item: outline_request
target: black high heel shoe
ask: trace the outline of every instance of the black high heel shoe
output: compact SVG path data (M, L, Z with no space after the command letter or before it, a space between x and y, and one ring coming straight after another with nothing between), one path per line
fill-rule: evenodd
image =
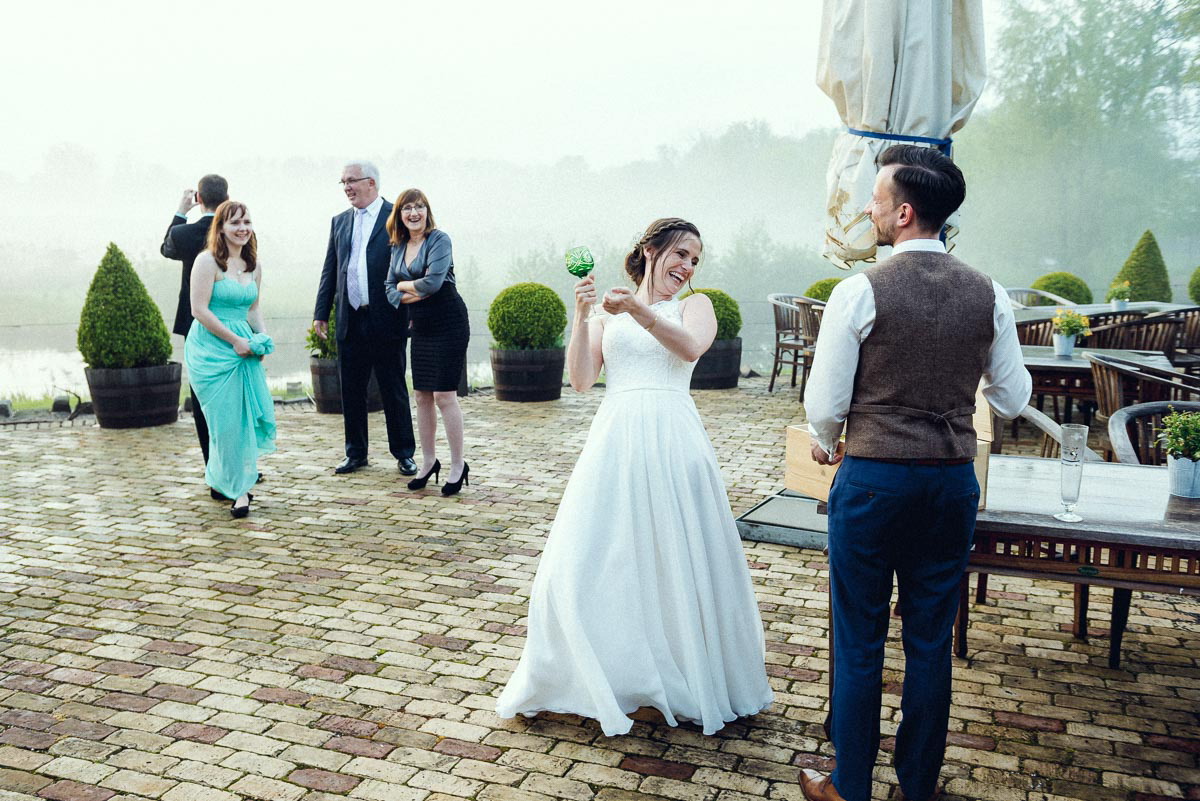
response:
M442 496L450 496L458 493L464 484L469 485L468 475L469 471L469 465L464 462L462 473L459 480L454 482L448 482L442 486L441 490Z
M423 476L412 479L407 484L408 490L419 490L425 488L431 475L435 476L435 482L440 474L440 461L436 459L429 471Z
M233 518L238 519L243 518L248 516L250 509L250 501L252 501L254 497L252 493L247 493L248 501L245 506L236 506L236 500L235 498L231 504L231 509L230 513Z

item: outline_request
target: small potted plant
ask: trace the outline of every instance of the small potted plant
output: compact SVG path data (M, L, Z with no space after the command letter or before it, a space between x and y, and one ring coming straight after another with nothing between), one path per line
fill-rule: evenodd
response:
M1071 357L1078 336L1086 337L1091 334L1088 317L1068 309L1058 308L1053 319L1053 339L1055 355L1061 357Z
M1167 455L1167 462L1170 494L1188 498L1200 498L1200 412L1180 412L1172 408L1170 413L1163 418L1159 438Z
M540 283L522 282L502 290L493 301L489 309L487 323L495 342L490 353L496 399L506 401L546 401L560 399L565 363L563 336L567 323L566 307L554 290Z
M1126 310L1132 293L1131 285L1130 281L1126 280L1121 282L1115 282L1111 285L1106 294L1106 299L1111 305L1112 310L1118 312Z
M693 291L707 295L711 301L717 322L717 331L713 343L697 362L693 371L690 384L691 389L725 389L737 387L740 374L742 347L742 339L738 336L742 323L738 304L729 294L717 289L698 289Z
M90 286L81 313L77 336L77 346L86 365L85 373L97 422L103 428L135 428L174 423L178 418L182 364L169 361L172 350L170 337L160 311L125 255L115 244L110 243Z
M310 352L310 370L313 392L312 399L318 413L342 413L342 405L336 334L336 315L337 301L336 296L330 310L326 338L319 337L311 326L308 330L306 337L306 344ZM368 411L377 412L383 409L382 398L374 372L372 371L367 390Z

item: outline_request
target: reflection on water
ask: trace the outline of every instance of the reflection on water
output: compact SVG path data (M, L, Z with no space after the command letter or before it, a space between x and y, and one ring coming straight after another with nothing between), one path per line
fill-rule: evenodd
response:
M82 359L76 348L76 330L74 325L25 325L19 326L0 326L0 400L19 397L38 398L73 392L85 398L89 397ZM275 339L276 351L265 360L269 386L276 390L284 390L291 381L311 386L308 349L304 340L309 320L294 318L267 318L267 329ZM468 377L473 386L491 385L489 348L492 341L486 325L486 310L470 310L471 339L468 349ZM743 363L765 373L771 365L773 329L769 324L745 322L741 334L743 341ZM173 351L172 360L183 362L183 339L172 335Z

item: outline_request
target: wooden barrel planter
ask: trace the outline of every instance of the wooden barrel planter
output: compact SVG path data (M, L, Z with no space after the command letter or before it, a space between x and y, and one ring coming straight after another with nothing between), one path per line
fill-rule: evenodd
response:
M178 361L159 366L128 368L84 368L97 422L102 428L137 428L168 424L177 422L180 398L182 366Z
M693 389L725 389L737 387L740 373L742 342L741 337L725 340L714 340L711 347L697 362L692 374L690 386Z
M337 360L310 357L310 369L312 380L314 404L318 413L342 413L341 388ZM383 409L382 398L374 372L372 372L368 386L368 412L377 412Z
M565 361L565 348L555 348L540 350L520 350L494 349L490 351L496 399L505 401L528 402L557 400L561 397L562 383Z

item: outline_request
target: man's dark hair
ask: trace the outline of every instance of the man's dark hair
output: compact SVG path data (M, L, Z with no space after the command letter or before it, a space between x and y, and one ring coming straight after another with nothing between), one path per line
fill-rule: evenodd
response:
M918 220L926 230L940 231L948 217L959 208L965 197L965 180L961 171L953 161L934 148L911 145L895 145L884 150L876 161L880 168L891 165L898 165L892 176L898 201L911 204Z
M202 177L198 184L198 193L199 199L203 206L210 210L214 210L222 203L228 200L228 183L226 179L216 174L210 174Z

